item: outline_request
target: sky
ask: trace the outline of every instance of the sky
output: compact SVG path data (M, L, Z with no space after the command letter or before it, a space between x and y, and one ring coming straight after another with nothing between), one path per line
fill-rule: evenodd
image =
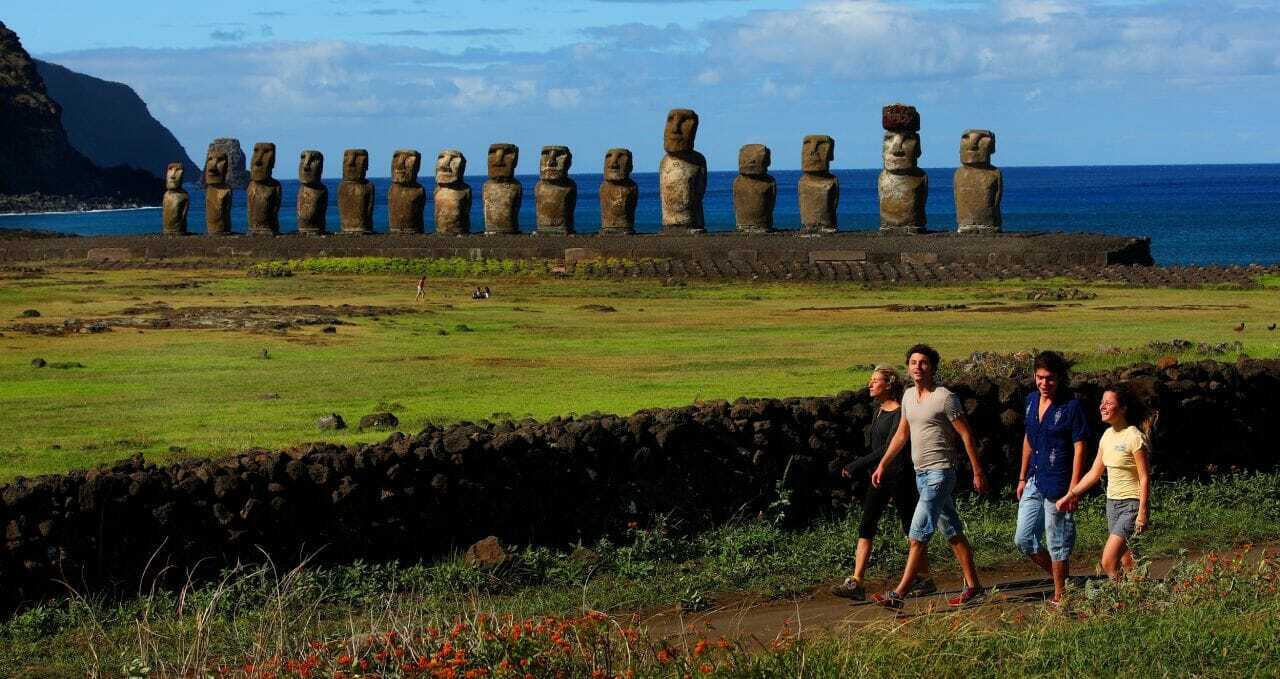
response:
M543 145L569 145L577 172L599 173L606 148L632 148L637 171L654 171L662 155L661 135L667 109L693 107L702 119L697 141L712 170L735 170L740 145L759 142L770 146L775 170L797 169L803 136L827 133L836 139L834 168L871 168L880 166L880 107L897 101L917 106L922 116L923 167L956 166L960 134L967 128L993 129L997 138L996 165L1280 163L1280 2L1259 0L1138 1L1134 0L708 0L471 0L419 0L153 3L149 0L10 2L0 16L36 57L133 87L199 164L213 137L238 137L247 150L257 141L274 141L281 159L311 148L325 152L327 176L339 175L342 149L357 147L371 152L371 175L386 176L394 149L415 148L432 159L441 148L460 148L470 161L468 174L482 174L488 144L513 141L523 150L519 173L533 174Z

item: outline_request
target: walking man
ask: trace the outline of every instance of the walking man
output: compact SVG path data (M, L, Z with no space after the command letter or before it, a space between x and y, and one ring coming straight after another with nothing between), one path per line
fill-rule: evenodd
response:
M961 593L947 601L952 606L963 606L981 598L985 592L978 579L971 548L966 538L952 497L956 481L956 436L961 440L973 470L973 488L980 493L986 492L987 484L968 425L958 398L946 388L934 384L940 358L938 352L928 345L919 344L908 349L906 360L914 385L907 389L901 402L902 418L897 431L872 477L872 483L878 487L895 457L909 442L919 497L909 530L909 553L902 578L896 589L872 596L875 601L890 609L899 609L927 557L928 545L935 531L941 530L946 537L962 569L965 585Z

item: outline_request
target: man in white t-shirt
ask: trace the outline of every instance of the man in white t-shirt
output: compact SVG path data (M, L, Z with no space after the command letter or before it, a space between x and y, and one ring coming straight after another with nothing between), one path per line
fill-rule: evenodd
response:
M915 383L903 395L901 422L871 480L877 486L893 458L910 442L919 498L909 532L909 553L902 579L896 589L872 596L874 600L891 609L899 609L927 555L929 541L938 528L946 535L964 575L965 586L961 593L947 601L951 606L963 606L983 596L985 592L978 579L971 548L965 536L952 496L956 481L956 437L962 442L973 470L973 488L980 493L986 492L987 484L968 425L958 398L946 388L935 384L935 377L940 358L938 352L927 345L918 344L907 351L908 371Z

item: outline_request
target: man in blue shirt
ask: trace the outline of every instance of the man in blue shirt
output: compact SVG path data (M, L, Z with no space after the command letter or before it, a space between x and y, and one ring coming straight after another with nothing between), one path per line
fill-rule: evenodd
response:
M1069 571L1069 557L1075 543L1074 502L1063 512L1055 504L1081 477L1084 462L1085 442L1089 437L1089 427L1080 403L1066 393L1069 367L1063 356L1047 350L1035 358L1035 379L1037 390L1028 395L1025 415L1026 427L1017 494L1019 505L1015 543L1021 551L1053 577L1055 593L1049 604L1055 606L1060 605Z

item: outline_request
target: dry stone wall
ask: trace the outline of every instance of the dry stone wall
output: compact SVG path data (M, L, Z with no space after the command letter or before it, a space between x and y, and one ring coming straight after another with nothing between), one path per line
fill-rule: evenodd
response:
M186 580L188 572L207 575L238 560L261 560L263 552L285 565L318 550L322 563L357 559L426 558L456 551L489 534L513 543L567 544L619 532L629 522L668 513L689 530L765 510L784 492L788 497L787 518L799 524L850 504L854 492L837 470L865 450L864 435L873 407L865 390L818 398L750 399L641 411L629 416L605 415L430 427L413 436L397 433L377 445L349 446L314 444L278 452L250 451L232 457L157 466L135 459L98 469L15 481L0 488L0 576L3 605L13 606L66 592L63 581L83 591L135 590L144 571ZM1280 460L1280 362L1242 361L1236 365L1210 362L1157 369L1149 364L1077 379L1074 388L1092 416L1104 385L1125 378L1161 415L1153 440L1155 473L1166 477L1202 475L1216 470L1273 468ZM1031 384L1008 378L967 377L951 385L962 399L991 479L1005 489L1016 474L1022 434L1022 406Z

